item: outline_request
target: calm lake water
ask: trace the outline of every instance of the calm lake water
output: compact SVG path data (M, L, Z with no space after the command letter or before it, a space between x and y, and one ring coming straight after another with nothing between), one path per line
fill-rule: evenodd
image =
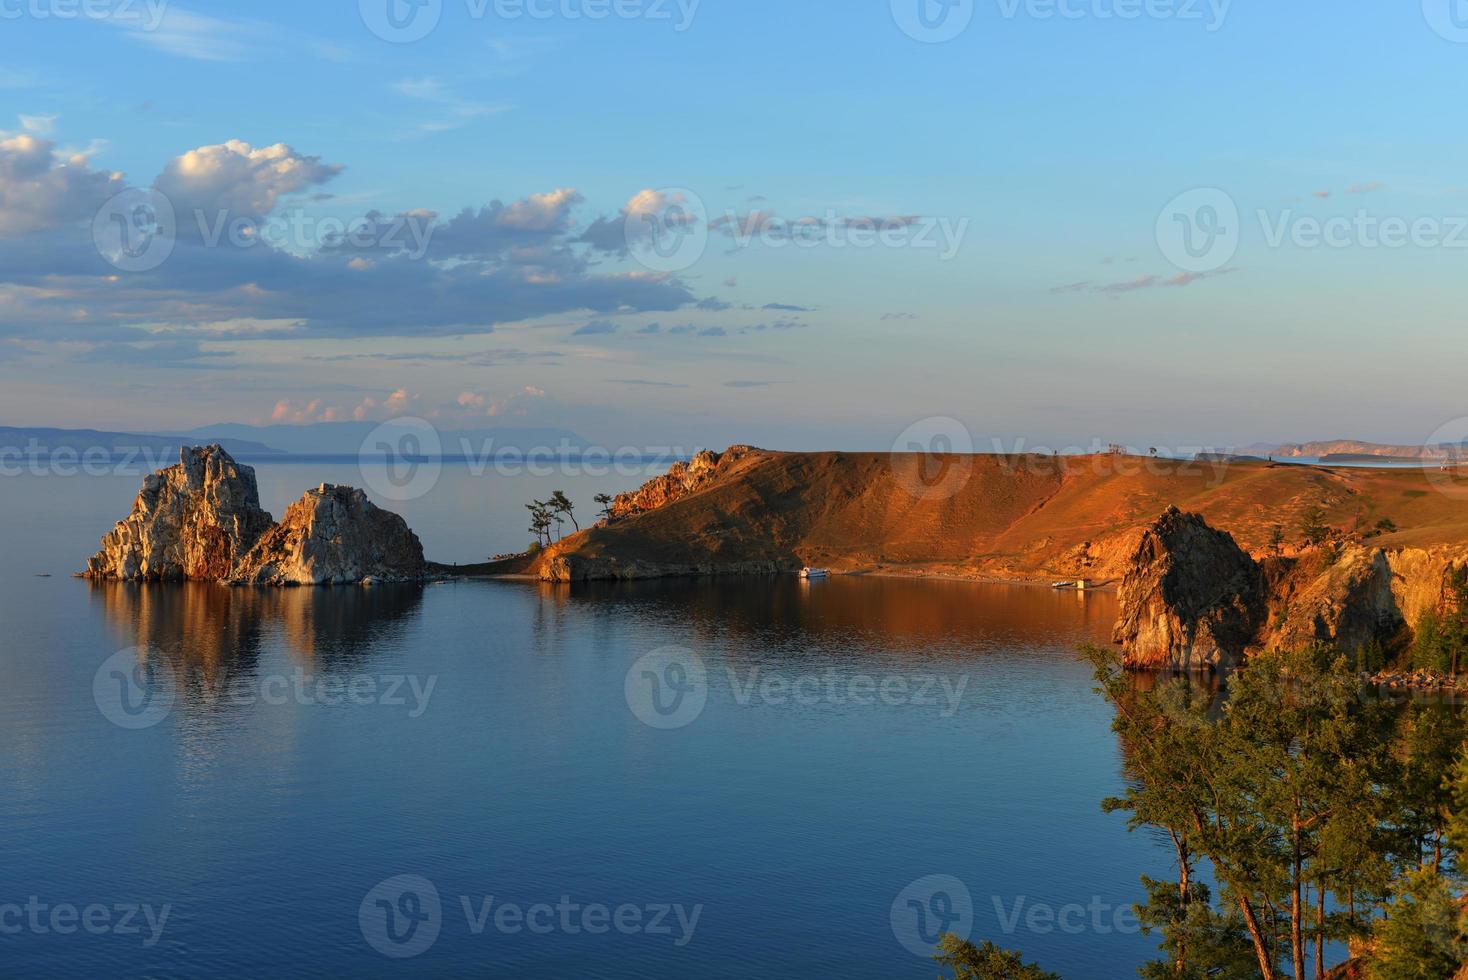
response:
M0 570L0 974L25 977L459 976L644 978L933 977L938 968L910 950L935 923L965 926L1070 978L1126 977L1156 946L1116 912L1140 897L1139 873L1166 874L1168 853L1097 806L1120 785L1118 749L1075 644L1105 639L1116 614L1112 597L952 583L840 578L811 584L779 579L572 588L480 581L412 588L261 592L206 586L96 586L69 578L133 501L137 475L0 478L5 559ZM437 560L470 561L524 544L524 502L560 487L579 502L636 480L480 476L451 465L428 495L399 505ZM257 465L265 504L277 515L309 485L362 480L343 464Z

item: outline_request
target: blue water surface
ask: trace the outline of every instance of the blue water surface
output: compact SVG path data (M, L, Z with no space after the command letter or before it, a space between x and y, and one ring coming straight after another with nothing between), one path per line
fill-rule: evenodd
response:
M69 577L133 499L137 476L0 479L5 559L0 567L0 975L25 977L456 976L644 978L935 977L938 968L908 948L934 921L964 925L1069 978L1127 977L1156 945L1116 912L1140 897L1139 874L1166 874L1167 852L1097 805L1121 788L1118 747L1075 645L1107 638L1115 601L1033 588L845 577L811 584L777 578L568 588L528 582L462 582L413 588L259 591L210 586L96 586ZM550 491L536 479L478 476L450 466L431 495L402 507L436 558L468 562L522 541L523 501ZM352 476L285 462L260 466L262 493L276 514L305 487ZM685 667L700 669L699 709L672 718L653 709L648 676L666 683L659 706L689 680ZM51 928L55 908L92 909L100 928ZM596 481L558 481L589 500ZM114 928L130 907L137 932Z

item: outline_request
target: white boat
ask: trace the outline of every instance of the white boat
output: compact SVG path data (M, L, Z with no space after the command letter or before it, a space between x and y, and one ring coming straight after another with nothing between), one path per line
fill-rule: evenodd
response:
M820 579L829 577L830 573L828 569L806 567L801 569L800 576L803 579Z

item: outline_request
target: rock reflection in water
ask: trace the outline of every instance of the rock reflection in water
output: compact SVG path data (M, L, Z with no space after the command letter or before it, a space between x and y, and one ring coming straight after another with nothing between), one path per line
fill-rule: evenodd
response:
M628 616L676 623L692 647L717 637L745 641L735 646L799 655L792 645L841 651L855 657L919 659L932 656L967 657L979 652L1042 647L1048 642L1072 649L1079 634L1105 644L1117 616L1115 597L1110 593L1062 591L1026 585L997 585L958 581L848 575L811 583L786 576L753 579L657 580L622 583L541 584L539 614L548 628L568 609L578 607L602 616Z
M206 698L224 692L229 684L258 674L263 650L274 642L308 673L328 675L361 669L375 642L388 630L400 628L422 606L422 586L398 585L364 588L303 588L281 589L237 588L210 583L148 584L98 582L91 587L93 601L99 603L120 648L137 647L140 656L168 669L176 685Z

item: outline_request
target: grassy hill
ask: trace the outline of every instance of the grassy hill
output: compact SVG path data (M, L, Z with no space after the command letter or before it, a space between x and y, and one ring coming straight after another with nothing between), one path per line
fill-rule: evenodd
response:
M939 457L851 453L786 453L752 450L720 462L708 483L659 507L586 530L558 542L522 570L545 575L557 558L601 565L730 565L755 562L825 565L840 571L922 572L1013 579L1084 575L1104 580L1119 575L1140 530L1170 505L1202 513L1211 525L1230 531L1244 548L1261 555L1267 553L1275 526L1282 528L1288 551L1302 544L1301 522L1310 507L1323 507L1328 524L1343 538L1369 538L1386 548L1468 542L1468 501L1440 491L1437 471L1328 467L1248 461L1183 462L1114 455L1060 457L991 455ZM1383 518L1397 529L1389 534L1376 530Z

